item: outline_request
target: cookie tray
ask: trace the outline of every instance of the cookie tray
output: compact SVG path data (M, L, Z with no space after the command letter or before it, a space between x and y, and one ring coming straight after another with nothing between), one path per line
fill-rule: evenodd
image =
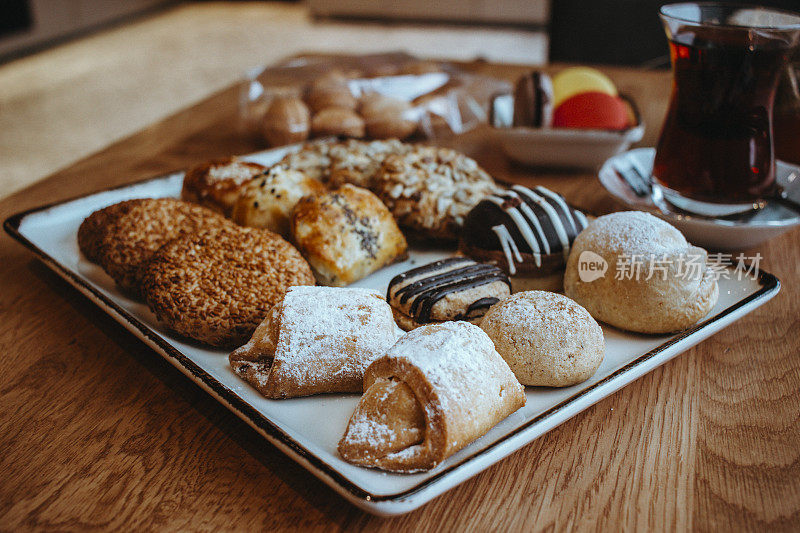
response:
M81 221L96 209L131 198L179 196L183 173L175 173L17 214L4 221L6 231L34 252L45 264L250 425L273 444L352 503L369 512L380 515L395 515L409 512L478 473L607 396L756 309L778 293L780 286L778 279L762 270L756 278L720 279L720 300L706 319L688 331L669 336L635 335L604 326L606 355L602 364L590 381L564 389L527 388L527 405L506 419L483 436L429 472L408 475L384 473L351 465L340 459L335 449L359 395L327 395L278 401L265 399L230 370L225 352L186 343L160 329L146 306L121 294L107 275L80 255L75 237ZM446 250L411 250L408 261L388 267L354 285L385 291L390 278L412 266L453 254ZM286 149L257 153L247 158L267 165L277 161Z

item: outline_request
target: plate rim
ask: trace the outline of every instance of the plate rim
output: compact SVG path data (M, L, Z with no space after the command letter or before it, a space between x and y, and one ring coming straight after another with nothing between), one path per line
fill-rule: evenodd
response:
M34 243L20 231L21 223L29 216L87 197L153 181L167 179L184 171L174 171L53 202L21 211L6 218L3 223L4 231L32 252L50 268L99 306L104 306L115 313L117 322L124 320L133 328L142 341L158 352L195 381L225 403L227 407L271 440L275 441L298 458L306 462L319 474L323 475L340 489L346 491L352 501L358 500L364 506L383 502L397 503L436 484L452 473L533 426L544 421L623 374L644 363L704 328L721 320L749 304L765 298L769 299L780 291L781 284L777 277L766 271L760 269L757 281L760 287L757 291L721 311L716 315L697 324L636 358L592 385L579 391L466 457L407 489L394 494L373 494L357 485L302 445L231 390L212 376L178 349L171 345L159 333L126 310L91 284L80 277Z

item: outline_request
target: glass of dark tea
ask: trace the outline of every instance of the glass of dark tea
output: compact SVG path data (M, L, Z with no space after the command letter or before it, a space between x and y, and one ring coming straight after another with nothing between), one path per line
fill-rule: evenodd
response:
M800 166L800 49L795 54L794 61L787 64L783 70L783 74L779 83L775 103L773 128L776 159Z
M772 9L720 3L683 3L661 6L660 14L669 42L673 73L673 85L670 103L657 146L653 172L654 191L679 208L704 215L721 216L752 209L776 192L773 134L773 108L777 84L782 70L800 42L800 14Z

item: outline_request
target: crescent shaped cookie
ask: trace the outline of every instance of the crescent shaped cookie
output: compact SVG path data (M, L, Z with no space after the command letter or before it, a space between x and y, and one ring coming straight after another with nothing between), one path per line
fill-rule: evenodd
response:
M413 472L431 469L448 457L484 434L495 425L525 404L524 390L487 335L478 327L466 322L447 322L442 324L422 326L406 334L382 356L369 366L364 375L364 394L351 417L338 449L344 459L355 464L398 472Z
M391 309L378 293L367 289L316 287L294 287L289 290L281 302L273 308L268 317L258 328L248 343L230 354L229 361L234 372L256 388L263 396L276 399L335 392L362 392L363 372L369 364L395 343L399 333L393 321Z

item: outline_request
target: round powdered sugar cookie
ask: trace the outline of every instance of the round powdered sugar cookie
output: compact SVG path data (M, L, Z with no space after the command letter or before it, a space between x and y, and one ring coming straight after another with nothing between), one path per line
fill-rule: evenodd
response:
M156 252L143 270L142 291L148 305L162 325L179 334L218 347L238 346L245 343L273 306L281 301L290 286L315 284L310 267L294 247L278 235L267 230L230 225L216 230L182 237L169 242Z
M116 282L123 290L137 295L140 278L140 267L149 260L153 253L170 240L188 234L233 224L222 216L206 208L172 198L148 198L131 201L117 210L100 238L96 256L100 265Z
M508 364L521 384L531 386L565 387L582 382L590 378L601 364L604 356L604 337L600 327L587 310L572 300L560 294L543 291L527 291L514 294L491 307L482 320L480 326L492 340L498 352Z
M372 187L373 181L386 157L393 154L401 154L408 153L413 149L413 145L402 142L396 139L369 141L363 141L353 139L331 145L329 153L331 161L329 182L332 187L337 187L347 183L368 189Z
M384 160L381 169L375 177L373 188L392 212L399 224L416 231L429 238L453 240L457 238L465 217L469 210L483 198L497 190L494 180L472 159L451 149L417 146L407 153L390 155Z

